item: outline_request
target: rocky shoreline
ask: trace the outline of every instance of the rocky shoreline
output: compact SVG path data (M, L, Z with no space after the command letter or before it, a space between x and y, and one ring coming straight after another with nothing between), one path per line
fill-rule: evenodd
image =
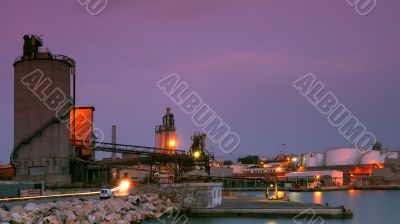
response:
M108 223L121 224L140 223L140 221L147 219L159 219L165 215L170 215L177 211L177 207L169 199L164 196L161 197L157 194L152 193L146 194L140 192L136 192L128 195L104 200L88 199L78 199L44 203L41 204L29 203L24 206L19 205L12 207L8 210L4 208L0 208L0 222L4 223L19 224L31 224L35 223L52 224L99 224Z

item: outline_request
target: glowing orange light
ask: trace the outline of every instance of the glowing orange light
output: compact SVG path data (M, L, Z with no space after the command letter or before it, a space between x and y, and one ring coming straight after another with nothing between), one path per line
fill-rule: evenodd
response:
M176 143L177 142L173 139L172 138L169 142L169 146L171 147L175 147Z
M124 191L128 190L130 185L129 181L121 181L120 186L120 190Z
M318 175L317 174L316 179L320 179L320 176Z
M200 157L200 152L199 151L195 151L194 154L193 154L196 159Z
M282 169L281 167L277 167L276 170L277 171L279 172L283 170Z
M118 196L125 195L127 195L129 192L128 193L130 186L130 181L127 180L123 180L121 181L119 186L111 190Z

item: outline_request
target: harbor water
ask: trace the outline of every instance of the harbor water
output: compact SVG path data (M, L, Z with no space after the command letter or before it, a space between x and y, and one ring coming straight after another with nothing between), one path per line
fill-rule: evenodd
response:
M388 190L384 191L367 191L351 190L349 191L313 192L289 192L287 193L292 201L303 202L311 202L321 204L329 203L329 205L334 206L344 205L345 207L353 210L354 214L354 218L342 219L325 219L323 223L328 224L395 224L400 223L400 211L399 209L400 191L392 191ZM255 218L241 217L212 218L196 217L189 217L189 221L186 223L195 224L244 224L295 224L292 218L275 218L259 217ZM235 194L246 194L259 197L263 197L263 192L238 192ZM146 222L147 224L160 223L160 221L153 221L151 222ZM177 224L184 224L183 219L176 223ZM322 221L317 221L313 224L322 224ZM303 224L309 224L309 221L303 221Z

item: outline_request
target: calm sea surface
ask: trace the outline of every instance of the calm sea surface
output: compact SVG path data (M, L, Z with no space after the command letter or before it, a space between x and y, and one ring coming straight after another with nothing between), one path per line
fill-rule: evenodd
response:
M324 224L400 224L400 191L354 191L320 192L287 192L292 201L303 202L312 202L322 204L328 203L333 206L343 205L347 208L353 209L354 217L351 219L326 219ZM291 218L242 218L238 217L220 218L199 218L189 217L189 223L192 224L271 224L296 224ZM238 194L247 194L262 197L263 193L261 192L241 192ZM321 224L323 223L318 221L312 224ZM175 224L183 224L183 222L178 222ZM161 223L159 222L146 222L149 223ZM310 223L304 222L302 224L308 224Z

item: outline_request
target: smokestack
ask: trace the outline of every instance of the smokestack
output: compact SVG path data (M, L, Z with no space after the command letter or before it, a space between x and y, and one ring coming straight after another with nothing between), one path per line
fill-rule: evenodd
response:
M112 128L112 141L113 147L115 150L116 146L116 125L113 125ZM112 152L112 159L116 159L116 152Z

